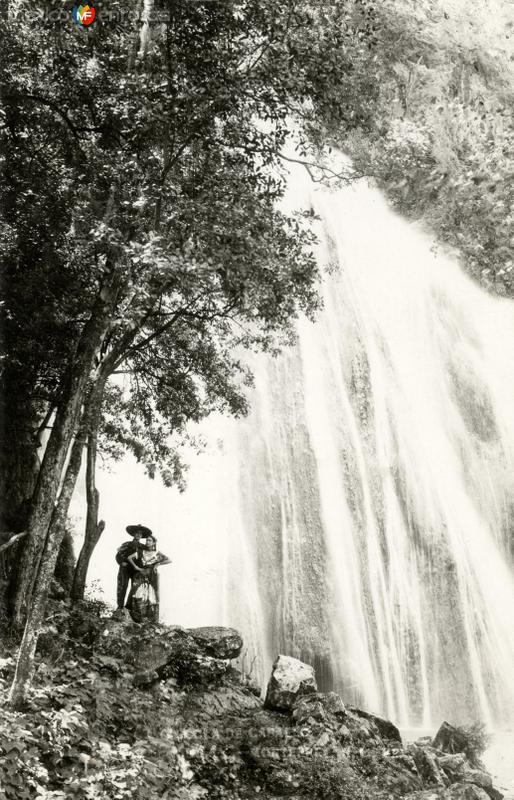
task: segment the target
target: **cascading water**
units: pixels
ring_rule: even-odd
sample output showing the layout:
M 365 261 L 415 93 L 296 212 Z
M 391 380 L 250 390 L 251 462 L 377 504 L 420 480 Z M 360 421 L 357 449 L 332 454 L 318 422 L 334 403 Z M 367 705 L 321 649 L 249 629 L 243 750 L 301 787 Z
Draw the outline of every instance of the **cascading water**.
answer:
M 285 652 L 315 663 L 321 687 L 339 689 L 345 698 L 404 724 L 428 725 L 444 717 L 460 723 L 479 717 L 492 724 L 514 718 L 514 585 L 509 548 L 514 518 L 514 303 L 485 295 L 449 257 L 437 254 L 425 235 L 393 213 L 378 192 L 362 182 L 336 191 L 307 188 L 307 178 L 295 178 L 293 196 L 306 191 L 320 218 L 320 263 L 330 266 L 322 287 L 324 308 L 315 324 L 303 319 L 298 326 L 298 345 L 275 360 L 260 356 L 255 363 L 256 384 L 251 396 L 251 413 L 244 421 L 210 420 L 205 430 L 211 453 L 194 460 L 185 496 L 167 503 L 160 528 L 172 527 L 174 569 L 170 584 L 162 579 L 163 611 L 166 621 L 185 624 L 226 623 L 241 628 L 247 645 L 246 668 L 256 656 L 262 678 L 277 652 Z

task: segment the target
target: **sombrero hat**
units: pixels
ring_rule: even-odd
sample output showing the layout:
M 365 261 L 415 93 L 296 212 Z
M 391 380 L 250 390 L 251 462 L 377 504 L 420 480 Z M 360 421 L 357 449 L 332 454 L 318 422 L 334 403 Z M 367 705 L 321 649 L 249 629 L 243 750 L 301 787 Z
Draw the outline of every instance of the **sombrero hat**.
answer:
M 152 531 L 147 527 L 140 524 L 133 525 L 128 525 L 125 530 L 132 536 L 139 533 L 145 538 L 149 536 L 153 536 Z

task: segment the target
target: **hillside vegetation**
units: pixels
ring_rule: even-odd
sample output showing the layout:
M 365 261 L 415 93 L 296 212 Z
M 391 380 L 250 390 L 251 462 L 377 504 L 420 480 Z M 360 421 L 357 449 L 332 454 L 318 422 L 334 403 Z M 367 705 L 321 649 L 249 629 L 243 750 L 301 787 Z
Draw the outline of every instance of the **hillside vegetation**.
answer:
M 375 125 L 371 130 L 360 129 L 343 136 L 342 146 L 353 155 L 356 166 L 365 174 L 374 176 L 399 211 L 428 225 L 443 244 L 457 248 L 469 273 L 488 289 L 503 295 L 513 296 L 514 237 L 514 9 L 511 3 L 496 1 L 427 0 L 423 2 L 383 0 L 374 7 L 376 41 L 368 68 L 374 72 L 378 89 L 374 115 Z

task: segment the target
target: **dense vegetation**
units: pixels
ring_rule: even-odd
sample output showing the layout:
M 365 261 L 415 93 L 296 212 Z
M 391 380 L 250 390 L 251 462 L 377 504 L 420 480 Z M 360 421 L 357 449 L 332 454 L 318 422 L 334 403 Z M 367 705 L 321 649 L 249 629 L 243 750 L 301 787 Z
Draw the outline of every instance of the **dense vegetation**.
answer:
M 376 128 L 351 133 L 337 140 L 353 155 L 356 165 L 362 172 L 375 178 L 401 213 L 422 221 L 436 233 L 438 241 L 454 249 L 467 271 L 487 289 L 505 296 L 514 296 L 514 185 L 512 167 L 514 152 L 513 73 L 514 51 L 514 13 L 506 3 L 468 4 L 453 0 L 437 3 L 423 4 L 385 0 L 376 11 L 377 41 L 374 50 L 374 67 L 380 87 L 379 99 L 375 107 Z

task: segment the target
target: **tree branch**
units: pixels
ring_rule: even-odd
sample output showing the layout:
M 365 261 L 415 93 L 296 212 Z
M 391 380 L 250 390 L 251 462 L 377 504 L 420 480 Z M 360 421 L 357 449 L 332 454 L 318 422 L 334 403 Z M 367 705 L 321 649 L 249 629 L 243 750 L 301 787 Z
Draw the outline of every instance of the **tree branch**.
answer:
M 24 532 L 12 535 L 12 533 L 10 532 L 3 533 L 2 536 L 7 535 L 11 536 L 8 542 L 0 546 L 0 553 L 11 547 L 14 544 L 20 539 L 24 537 L 28 534 L 28 531 L 24 531 Z
M 298 164 L 305 167 L 313 182 L 320 183 L 324 180 L 331 180 L 335 179 L 348 181 L 360 178 L 364 176 L 354 171 L 352 173 L 344 172 L 337 172 L 326 166 L 313 162 L 308 161 L 303 159 L 299 159 L 286 156 L 283 152 L 278 152 L 279 157 L 288 162 Z M 316 178 L 312 171 L 313 169 L 317 169 L 322 173 L 321 177 Z

